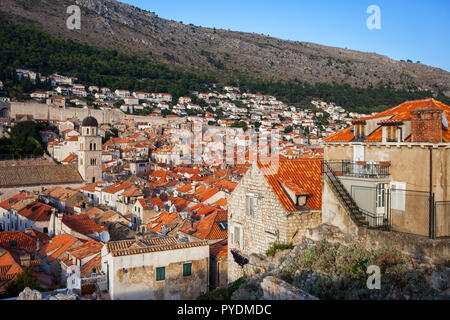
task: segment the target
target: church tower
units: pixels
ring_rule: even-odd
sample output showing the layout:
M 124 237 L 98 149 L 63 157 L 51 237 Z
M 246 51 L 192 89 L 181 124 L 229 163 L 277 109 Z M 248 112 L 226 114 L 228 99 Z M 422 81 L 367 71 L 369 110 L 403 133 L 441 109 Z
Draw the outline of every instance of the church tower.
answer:
M 78 168 L 80 174 L 86 183 L 93 183 L 102 180 L 102 164 L 101 160 L 102 154 L 102 139 L 98 132 L 98 121 L 93 117 L 89 116 L 82 121 L 81 128 L 81 134 L 79 137 Z

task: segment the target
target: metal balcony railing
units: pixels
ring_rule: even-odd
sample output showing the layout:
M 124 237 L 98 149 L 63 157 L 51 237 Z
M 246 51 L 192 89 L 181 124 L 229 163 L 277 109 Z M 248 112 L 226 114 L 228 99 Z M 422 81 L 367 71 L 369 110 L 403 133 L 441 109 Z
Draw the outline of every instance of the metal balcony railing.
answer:
M 336 176 L 344 176 L 364 178 L 384 178 L 390 176 L 390 162 L 375 162 L 363 161 L 359 162 L 343 160 L 341 161 L 326 161 L 328 166 L 331 168 Z

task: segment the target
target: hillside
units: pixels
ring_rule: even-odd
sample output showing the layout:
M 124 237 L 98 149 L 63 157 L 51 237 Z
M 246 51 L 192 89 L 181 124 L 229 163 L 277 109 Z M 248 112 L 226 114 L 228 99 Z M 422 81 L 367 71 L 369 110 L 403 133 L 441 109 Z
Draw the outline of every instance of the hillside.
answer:
M 287 41 L 262 35 L 198 27 L 160 18 L 155 14 L 112 0 L 78 0 L 74 1 L 58 0 L 1 0 L 0 11 L 11 21 L 33 25 L 59 38 L 75 40 L 100 47 L 117 50 L 123 53 L 132 53 L 154 62 L 163 63 L 174 68 L 204 74 L 220 75 L 220 80 L 239 83 L 243 79 L 247 78 L 269 80 L 300 80 L 311 84 L 320 83 L 344 83 L 354 87 L 376 86 L 381 82 L 399 89 L 443 91 L 450 89 L 450 72 L 417 63 L 400 62 L 381 55 L 323 46 L 311 43 Z M 75 2 L 82 8 L 81 30 L 70 31 L 66 27 L 66 8 Z

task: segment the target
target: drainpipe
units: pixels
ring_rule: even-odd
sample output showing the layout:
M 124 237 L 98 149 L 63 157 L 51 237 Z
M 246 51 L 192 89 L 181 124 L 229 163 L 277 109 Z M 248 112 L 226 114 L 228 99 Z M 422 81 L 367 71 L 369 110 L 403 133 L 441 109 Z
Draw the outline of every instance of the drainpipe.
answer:
M 434 203 L 432 195 L 433 195 L 433 183 L 432 178 L 433 170 L 432 159 L 433 161 L 432 151 L 432 147 L 429 147 L 429 159 L 430 163 L 429 174 L 430 175 L 429 180 L 429 232 L 430 238 L 434 238 L 434 222 L 433 209 Z

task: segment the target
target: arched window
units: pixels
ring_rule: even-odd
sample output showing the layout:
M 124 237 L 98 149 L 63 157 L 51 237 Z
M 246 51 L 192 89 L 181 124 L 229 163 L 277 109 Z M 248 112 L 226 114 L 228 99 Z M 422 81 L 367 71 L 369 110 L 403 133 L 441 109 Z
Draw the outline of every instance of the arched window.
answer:
M 89 135 L 89 128 L 86 128 L 86 135 Z

